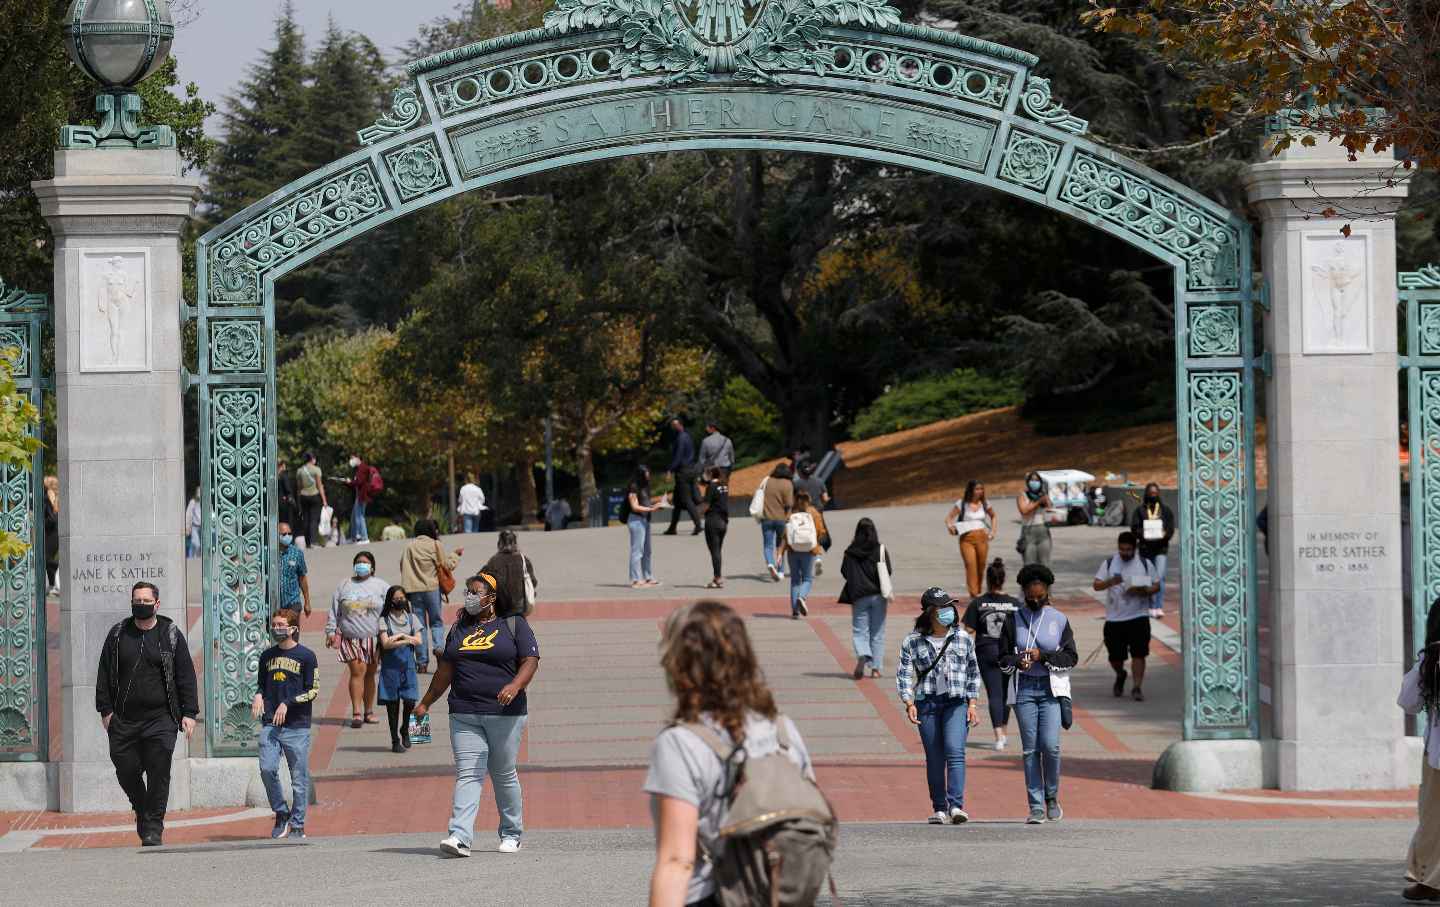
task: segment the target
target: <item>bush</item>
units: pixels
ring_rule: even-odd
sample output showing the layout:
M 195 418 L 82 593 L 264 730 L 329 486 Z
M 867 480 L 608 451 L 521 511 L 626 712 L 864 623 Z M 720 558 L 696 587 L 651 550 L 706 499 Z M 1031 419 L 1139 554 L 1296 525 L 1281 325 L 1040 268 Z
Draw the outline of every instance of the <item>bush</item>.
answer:
M 1020 385 L 1015 378 L 982 375 L 971 369 L 958 369 L 948 374 L 929 376 L 894 386 L 860 412 L 851 427 L 852 438 L 861 440 L 958 417 L 976 412 L 1013 405 L 1024 400 Z

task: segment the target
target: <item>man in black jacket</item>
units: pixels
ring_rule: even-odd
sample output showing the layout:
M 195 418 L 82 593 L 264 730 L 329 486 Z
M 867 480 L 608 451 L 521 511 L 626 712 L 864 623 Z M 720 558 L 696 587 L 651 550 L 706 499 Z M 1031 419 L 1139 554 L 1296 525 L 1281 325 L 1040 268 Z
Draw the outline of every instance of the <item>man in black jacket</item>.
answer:
M 199 713 L 196 676 L 185 637 L 169 618 L 158 615 L 159 591 L 154 584 L 139 581 L 131 590 L 132 617 L 115 624 L 108 633 L 101 652 L 96 683 L 96 708 L 108 736 L 110 752 L 118 780 L 136 812 L 138 834 L 143 846 L 158 846 L 162 841 L 164 817 L 168 800 L 172 756 L 179 730 L 191 736 Z
M 678 523 L 682 511 L 688 512 L 693 524 L 692 536 L 702 532 L 701 520 L 696 500 L 696 455 L 693 440 L 678 417 L 671 420 L 671 426 L 676 433 L 672 448 L 672 459 L 668 470 L 674 481 L 674 506 L 670 525 L 664 535 L 676 535 Z
M 1174 511 L 1163 502 L 1158 484 L 1151 483 L 1146 486 L 1141 506 L 1135 510 L 1131 520 L 1131 530 L 1138 542 L 1139 553 L 1145 558 L 1153 562 L 1160 577 L 1160 587 L 1151 602 L 1151 616 L 1157 618 L 1163 615 L 1166 570 L 1168 563 L 1169 546 L 1176 528 Z

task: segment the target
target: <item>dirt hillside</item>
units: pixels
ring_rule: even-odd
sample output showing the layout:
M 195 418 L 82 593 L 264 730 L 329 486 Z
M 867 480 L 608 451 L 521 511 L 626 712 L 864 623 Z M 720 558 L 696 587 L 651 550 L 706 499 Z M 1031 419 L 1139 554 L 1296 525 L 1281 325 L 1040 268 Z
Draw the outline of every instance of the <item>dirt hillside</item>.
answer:
M 1155 481 L 1168 488 L 1176 487 L 1177 453 L 1176 424 L 1166 423 L 1101 433 L 1059 437 L 1041 437 L 1020 416 L 1016 406 L 971 415 L 862 441 L 846 442 L 839 445 L 847 466 L 836 478 L 835 489 L 847 506 L 895 505 L 951 501 L 960 496 L 968 479 L 984 480 L 992 497 L 1018 493 L 1028 469 L 1077 468 L 1103 478 L 1109 473 L 1128 476 L 1132 482 Z M 731 481 L 732 494 L 750 494 L 778 460 L 773 460 L 737 471 Z M 1264 424 L 1257 426 L 1258 485 L 1266 487 Z

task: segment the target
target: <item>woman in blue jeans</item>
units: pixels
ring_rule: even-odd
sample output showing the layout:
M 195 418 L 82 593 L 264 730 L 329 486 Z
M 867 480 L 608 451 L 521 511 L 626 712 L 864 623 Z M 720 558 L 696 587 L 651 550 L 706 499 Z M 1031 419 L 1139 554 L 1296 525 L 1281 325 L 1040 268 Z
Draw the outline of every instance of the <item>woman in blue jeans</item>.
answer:
M 629 535 L 629 576 L 632 588 L 646 588 L 660 585 L 653 575 L 651 556 L 651 514 L 665 506 L 667 498 L 663 496 L 659 503 L 652 503 L 650 495 L 651 472 L 647 466 L 641 464 L 636 471 L 634 477 L 627 490 L 626 508 L 628 512 L 626 522 Z
M 976 725 L 980 675 L 972 640 L 959 624 L 958 601 L 939 587 L 931 587 L 921 597 L 922 612 L 903 642 L 896 676 L 899 695 L 911 723 L 918 725 L 926 758 L 927 783 L 933 812 L 929 824 L 962 824 L 970 819 L 964 809 L 965 751 L 969 728 Z
M 456 765 L 456 782 L 448 835 L 440 843 L 441 852 L 457 857 L 470 857 L 474 824 L 487 772 L 494 785 L 499 820 L 499 853 L 516 853 L 520 848 L 523 829 L 521 787 L 515 767 L 528 711 L 525 691 L 539 667 L 538 643 L 528 623 L 519 615 L 501 618 L 495 611 L 497 581 L 480 573 L 467 579 L 463 610 L 448 632 L 437 672 L 414 714 L 421 719 L 439 696 L 449 690 L 448 706 L 451 743 Z
M 1029 813 L 1027 825 L 1060 820 L 1064 815 L 1059 803 L 1061 703 L 1054 689 L 1055 673 L 1064 674 L 1078 664 L 1078 654 L 1069 620 L 1050 603 L 1050 591 L 1055 575 L 1045 565 L 1031 564 L 1022 568 L 1017 578 L 1026 598 L 1023 605 L 1008 617 L 1001 632 L 1001 668 L 1012 676 L 1011 699 L 1021 736 Z M 1068 699 L 1068 684 L 1064 691 Z
M 792 619 L 809 616 L 807 601 L 813 586 L 816 561 L 825 551 L 819 540 L 827 538 L 827 531 L 822 514 L 814 507 L 808 494 L 802 490 L 794 493 L 794 509 L 787 520 L 778 555 L 790 567 L 790 591 Z M 799 535 L 802 531 L 812 537 L 813 543 L 802 542 Z M 801 529 L 808 523 L 809 528 Z
M 845 583 L 838 600 L 841 604 L 850 604 L 852 609 L 852 641 L 857 660 L 852 675 L 855 680 L 862 680 L 868 667 L 871 678 L 881 678 L 883 670 L 883 655 L 888 601 L 882 593 L 879 575 L 879 564 L 883 558 L 888 574 L 893 578 L 893 569 L 888 552 L 878 539 L 878 532 L 871 518 L 863 518 L 858 521 L 852 542 L 845 552 L 841 570 Z

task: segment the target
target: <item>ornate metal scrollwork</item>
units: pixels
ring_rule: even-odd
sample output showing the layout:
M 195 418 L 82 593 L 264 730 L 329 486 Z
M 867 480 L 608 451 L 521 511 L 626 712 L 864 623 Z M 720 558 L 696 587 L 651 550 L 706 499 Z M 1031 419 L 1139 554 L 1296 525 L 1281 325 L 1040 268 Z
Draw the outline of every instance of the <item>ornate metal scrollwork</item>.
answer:
M 449 185 L 449 179 L 437 144 L 432 138 L 386 153 L 386 164 L 402 202 L 408 202 Z
M 1078 135 L 1082 135 L 1088 130 L 1088 121 L 1072 115 L 1057 102 L 1052 102 L 1050 80 L 1037 76 L 1030 76 L 1026 83 L 1026 88 L 1022 98 L 1022 107 L 1027 114 L 1039 121 L 1058 129 Z
M 376 123 L 362 129 L 357 133 L 361 146 L 371 145 L 384 139 L 408 131 L 420 123 L 424 110 L 417 91 L 413 85 L 407 85 L 396 89 L 393 95 L 391 111 L 379 118 Z
M 1001 179 L 1042 192 L 1046 190 L 1060 154 L 1060 146 L 1053 142 L 1015 130 L 1008 138 L 1000 166 L 999 175 Z
M 1193 357 L 1212 357 L 1237 356 L 1241 354 L 1241 333 L 1239 319 L 1239 310 L 1234 306 L 1215 305 L 1211 306 L 1195 306 L 1189 309 L 1189 355 Z

